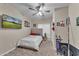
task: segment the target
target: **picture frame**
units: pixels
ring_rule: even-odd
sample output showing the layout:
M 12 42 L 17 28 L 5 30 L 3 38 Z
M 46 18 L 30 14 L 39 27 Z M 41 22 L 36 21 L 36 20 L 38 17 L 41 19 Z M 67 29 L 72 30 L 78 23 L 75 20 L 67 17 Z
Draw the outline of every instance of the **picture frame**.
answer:
M 36 24 L 33 24 L 33 27 L 36 27 Z
M 0 17 L 0 28 L 5 29 L 22 29 L 22 20 L 8 15 L 6 14 L 2 14 Z
M 65 27 L 65 25 L 64 21 L 60 21 L 60 25 L 61 27 Z
M 24 21 L 24 27 L 30 27 L 30 22 L 26 21 Z
M 60 26 L 60 22 L 57 22 L 57 26 Z

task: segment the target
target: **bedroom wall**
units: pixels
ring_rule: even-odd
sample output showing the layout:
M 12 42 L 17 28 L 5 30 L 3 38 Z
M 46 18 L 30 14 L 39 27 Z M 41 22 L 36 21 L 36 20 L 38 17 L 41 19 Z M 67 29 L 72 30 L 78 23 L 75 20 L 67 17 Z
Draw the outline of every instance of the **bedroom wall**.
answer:
M 66 19 L 68 16 L 68 7 L 61 7 L 63 8 L 59 8 L 55 9 L 55 19 L 56 23 L 62 21 L 63 19 L 65 26 L 66 27 L 56 26 L 56 31 L 55 31 L 57 36 L 59 36 L 60 35 L 63 40 L 62 41 L 62 42 L 67 43 L 68 39 L 67 41 L 68 37 L 68 33 L 66 23 Z
M 68 14 L 70 18 L 70 27 L 69 28 L 71 29 L 69 30 L 70 32 L 69 32 L 70 36 L 69 39 L 70 39 L 70 43 L 71 45 L 79 49 L 79 39 L 78 38 L 79 38 L 79 26 L 76 25 L 76 17 L 79 17 L 79 4 L 78 4 L 77 3 L 75 4 L 75 3 L 69 4 L 69 7 L 68 7 Z M 60 33 L 62 31 L 63 35 L 65 35 L 65 37 L 67 37 L 67 35 L 65 35 L 65 32 L 68 31 L 66 29 L 65 30 L 64 29 L 62 30 L 60 29 Z M 63 12 L 64 15 L 64 12 L 66 12 L 65 14 L 67 14 L 67 12 L 66 11 L 67 9 L 64 10 L 63 8 L 63 11 L 61 10 L 61 13 L 59 14 L 61 16 L 62 13 Z M 59 32 L 58 30 L 57 33 Z M 64 32 L 63 31 L 64 30 Z M 56 20 L 57 21 L 57 20 Z M 59 28 L 59 27 L 58 27 Z M 66 30 L 66 31 L 65 31 Z
M 22 29 L 0 29 L 0 54 L 2 54 L 16 47 L 16 45 L 17 41 L 24 37 L 29 35 L 30 31 L 30 30 L 31 29 L 26 27 L 25 29 L 23 21 L 26 20 L 27 20 L 27 18 L 21 15 L 19 11 L 16 9 L 15 10 L 15 6 L 14 8 L 11 4 L 0 4 L 0 15 L 5 14 L 10 15 L 11 16 L 22 20 Z
M 41 24 L 50 23 L 50 21 L 51 20 L 47 19 L 42 20 L 44 19 L 40 20 L 42 19 L 38 20 L 31 20 L 34 25 L 34 23 L 37 24 Z
M 70 23 L 71 23 L 70 28 L 70 44 L 74 46 L 79 49 L 79 26 L 76 26 L 76 17 L 79 17 L 79 4 L 75 3 L 77 4 L 73 3 L 75 4 L 70 4 L 69 7 L 69 11 Z
M 42 19 L 38 20 L 40 19 L 36 20 L 31 20 L 32 24 L 32 28 L 33 27 L 33 23 L 34 25 L 35 23 L 37 28 L 38 24 L 50 24 L 51 23 L 51 19 L 53 18 L 49 19 Z

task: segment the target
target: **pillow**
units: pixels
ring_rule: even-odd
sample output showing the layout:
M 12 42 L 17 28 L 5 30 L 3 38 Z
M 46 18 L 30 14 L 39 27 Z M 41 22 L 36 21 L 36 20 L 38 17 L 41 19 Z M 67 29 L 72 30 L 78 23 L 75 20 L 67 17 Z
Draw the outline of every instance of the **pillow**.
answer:
M 41 35 L 37 33 L 36 33 L 32 33 L 29 35 Z
M 31 33 L 31 35 L 36 35 L 36 33 Z

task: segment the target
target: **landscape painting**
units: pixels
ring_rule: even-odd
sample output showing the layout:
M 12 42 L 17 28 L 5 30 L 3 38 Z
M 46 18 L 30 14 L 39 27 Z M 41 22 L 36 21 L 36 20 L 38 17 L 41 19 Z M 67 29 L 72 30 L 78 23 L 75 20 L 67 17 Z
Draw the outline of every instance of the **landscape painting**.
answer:
M 2 23 L 1 14 L 0 17 L 0 30 L 2 27 Z
M 22 27 L 22 21 L 13 17 L 9 16 L 4 14 L 3 16 L 2 14 L 2 28 L 6 28 L 17 29 L 21 29 Z

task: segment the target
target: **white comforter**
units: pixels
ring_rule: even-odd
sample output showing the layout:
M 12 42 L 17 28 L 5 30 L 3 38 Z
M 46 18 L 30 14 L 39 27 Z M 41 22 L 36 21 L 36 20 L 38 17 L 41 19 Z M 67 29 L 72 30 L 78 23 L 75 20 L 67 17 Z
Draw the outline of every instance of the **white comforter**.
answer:
M 42 40 L 43 40 L 42 37 L 43 36 L 39 36 L 35 35 L 37 36 L 32 35 L 28 35 L 30 36 L 24 38 L 19 41 L 17 45 L 20 46 L 22 46 L 32 48 L 38 50 L 39 50 L 39 46 Z

